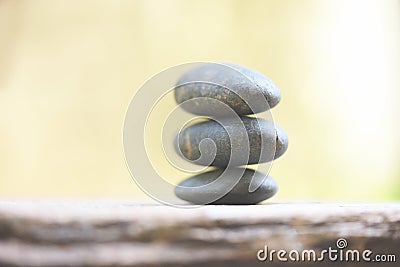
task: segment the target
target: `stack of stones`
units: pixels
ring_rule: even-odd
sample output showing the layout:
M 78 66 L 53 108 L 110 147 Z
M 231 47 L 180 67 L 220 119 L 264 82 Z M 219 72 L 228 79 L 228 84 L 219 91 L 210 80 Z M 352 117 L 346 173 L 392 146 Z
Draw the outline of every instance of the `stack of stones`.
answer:
M 181 76 L 174 91 L 176 101 L 184 110 L 197 115 L 207 116 L 219 119 L 212 119 L 187 126 L 179 134 L 176 141 L 176 148 L 178 153 L 187 160 L 200 165 L 215 166 L 215 170 L 199 174 L 182 181 L 175 189 L 175 193 L 179 198 L 195 204 L 256 204 L 273 196 L 278 191 L 278 186 L 274 179 L 257 171 L 239 168 L 241 166 L 269 162 L 283 155 L 288 146 L 288 138 L 283 129 L 271 121 L 247 116 L 267 110 L 277 105 L 280 100 L 280 91 L 270 79 L 255 71 L 238 65 L 228 64 L 207 63 L 191 69 Z M 240 117 L 226 117 L 220 105 L 215 105 L 216 99 L 232 109 Z M 249 152 L 247 157 L 234 157 L 242 151 Z M 258 184 L 256 190 L 248 190 L 251 182 Z M 212 140 L 214 144 L 206 143 L 201 144 L 202 140 Z M 212 156 L 212 162 L 206 161 Z M 248 139 L 248 142 L 243 142 L 244 138 Z M 191 104 L 184 105 L 187 101 Z

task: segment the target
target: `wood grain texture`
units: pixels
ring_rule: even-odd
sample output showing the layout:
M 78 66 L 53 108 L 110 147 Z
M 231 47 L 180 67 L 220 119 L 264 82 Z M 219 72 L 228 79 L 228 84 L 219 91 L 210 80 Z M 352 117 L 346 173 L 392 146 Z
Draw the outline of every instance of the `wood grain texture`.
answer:
M 336 249 L 336 240 L 341 237 L 347 240 L 349 249 L 368 249 L 376 253 L 395 254 L 398 262 L 400 258 L 400 203 L 354 204 L 314 203 L 281 203 L 247 206 L 208 206 L 184 209 L 152 204 L 140 204 L 132 202 L 114 202 L 110 201 L 86 202 L 52 202 L 0 201 L 0 266 L 205 266 L 283 266 L 288 264 L 277 262 L 259 262 L 255 254 L 266 245 L 271 249 L 299 250 L 306 249 L 322 250 L 330 246 Z M 324 266 L 354 266 L 356 263 L 334 262 L 325 261 Z M 374 264 L 359 262 L 359 266 L 374 266 Z M 376 266 L 392 266 L 380 263 Z M 322 263 L 313 263 L 318 267 Z

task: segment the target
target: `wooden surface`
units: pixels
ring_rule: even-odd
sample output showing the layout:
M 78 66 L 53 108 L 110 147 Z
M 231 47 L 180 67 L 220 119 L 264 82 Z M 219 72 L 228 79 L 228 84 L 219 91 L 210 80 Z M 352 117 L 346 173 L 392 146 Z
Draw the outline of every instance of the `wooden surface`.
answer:
M 309 203 L 282 203 L 248 206 L 208 206 L 184 209 L 152 204 L 142 204 L 126 202 L 52 202 L 0 201 L 0 266 L 255 266 L 283 266 L 288 265 L 276 260 L 261 262 L 257 260 L 257 252 L 266 245 L 271 249 L 299 250 L 312 249 L 319 251 L 330 246 L 336 248 L 337 238 L 346 238 L 349 249 L 368 249 L 376 253 L 395 254 L 398 265 L 400 258 L 400 203 L 359 204 Z M 354 266 L 354 263 L 324 261 L 325 266 Z M 377 264 L 360 262 L 358 266 L 397 266 L 396 263 Z M 322 263 L 314 263 L 316 267 Z M 310 265 L 309 261 L 302 264 Z

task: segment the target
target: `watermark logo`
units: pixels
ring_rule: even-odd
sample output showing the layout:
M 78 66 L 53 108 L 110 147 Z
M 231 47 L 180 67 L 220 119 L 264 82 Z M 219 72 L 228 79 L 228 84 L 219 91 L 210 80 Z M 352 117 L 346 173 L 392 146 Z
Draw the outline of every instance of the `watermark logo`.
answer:
M 314 250 L 315 249 L 298 250 L 294 249 L 289 251 L 281 249 L 280 250 L 270 249 L 266 244 L 263 249 L 258 250 L 257 255 L 257 259 L 260 261 L 267 261 L 271 262 L 276 261 L 286 262 L 290 261 L 295 262 L 302 262 L 306 261 L 311 262 L 320 262 L 328 260 L 334 262 L 383 262 L 396 262 L 396 254 L 376 254 L 372 251 L 368 249 L 363 250 L 351 249 L 346 249 L 348 246 L 348 241 L 344 238 L 339 238 L 336 242 L 336 247 L 329 247 L 320 251 Z
M 348 245 L 347 240 L 343 238 L 339 238 L 336 242 L 336 245 L 338 249 L 343 249 L 347 247 Z

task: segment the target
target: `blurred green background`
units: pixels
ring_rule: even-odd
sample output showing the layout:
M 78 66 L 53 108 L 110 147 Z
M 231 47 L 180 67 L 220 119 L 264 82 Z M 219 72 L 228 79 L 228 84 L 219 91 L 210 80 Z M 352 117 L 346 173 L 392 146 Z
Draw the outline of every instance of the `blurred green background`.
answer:
M 149 199 L 133 182 L 125 165 L 122 148 L 122 126 L 126 109 L 135 92 L 145 80 L 167 67 L 189 61 L 217 61 L 234 62 L 257 70 L 272 78 L 282 91 L 282 101 L 272 112 L 276 121 L 287 131 L 290 141 L 288 152 L 274 163 L 271 174 L 279 182 L 280 190 L 273 201 L 296 199 L 357 200 L 400 200 L 400 126 L 399 122 L 400 72 L 400 0 L 374 1 L 335 0 L 211 1 L 2 1 L 0 6 L 0 196 L 10 198 L 42 198 L 91 197 Z

